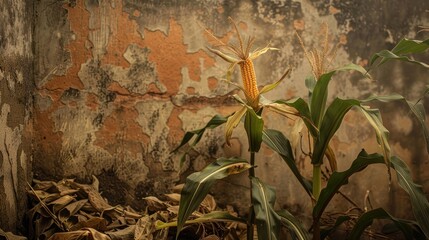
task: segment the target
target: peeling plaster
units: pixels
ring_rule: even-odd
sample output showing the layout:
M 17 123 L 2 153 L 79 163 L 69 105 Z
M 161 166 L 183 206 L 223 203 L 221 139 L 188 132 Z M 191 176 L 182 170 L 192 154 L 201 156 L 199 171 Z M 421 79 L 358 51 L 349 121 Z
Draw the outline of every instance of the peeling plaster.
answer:
M 148 146 L 147 151 L 154 160 L 162 163 L 162 169 L 165 171 L 177 171 L 177 164 L 175 164 L 171 158 L 170 152 L 173 150 L 168 142 L 169 128 L 167 125 L 168 118 L 170 117 L 173 108 L 173 104 L 168 101 L 163 101 L 149 100 L 151 101 L 140 102 L 136 104 L 136 108 L 139 113 L 138 119 L 136 119 L 142 128 L 143 132 L 144 132 L 150 136 L 150 141 Z
M 5 195 L 2 205 L 7 208 L 5 214 L 7 214 L 12 221 L 16 221 L 21 213 L 17 211 L 19 205 L 18 201 L 21 196 L 20 190 L 20 183 L 18 174 L 20 174 L 18 165 L 26 170 L 26 154 L 20 150 L 22 144 L 21 140 L 22 138 L 23 124 L 18 128 L 11 129 L 7 124 L 7 118 L 11 110 L 9 104 L 3 104 L 1 108 L 0 121 L 0 139 L 0 151 L 2 154 L 2 162 L 0 170 L 0 176 L 2 176 L 2 181 L 0 181 L 3 184 L 1 188 L 4 190 L 0 191 Z

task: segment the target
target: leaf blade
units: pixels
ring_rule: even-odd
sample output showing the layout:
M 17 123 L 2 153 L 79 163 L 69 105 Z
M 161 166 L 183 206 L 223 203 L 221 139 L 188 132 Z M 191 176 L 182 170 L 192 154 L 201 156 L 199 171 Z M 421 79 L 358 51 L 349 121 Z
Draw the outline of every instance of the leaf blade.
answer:
M 252 189 L 252 201 L 253 207 L 255 214 L 255 219 L 257 227 L 258 239 L 274 240 L 278 239 L 279 234 L 280 230 L 281 219 L 274 210 L 274 205 L 276 198 L 274 188 L 262 182 L 256 177 L 251 177 Z
M 176 239 L 189 216 L 196 210 L 205 197 L 216 180 L 224 178 L 232 174 L 236 174 L 246 170 L 251 167 L 246 160 L 235 158 L 220 158 L 210 164 L 201 171 L 192 174 L 187 177 L 185 184 L 181 192 L 181 196 L 179 206 L 179 210 L 177 222 L 177 232 Z
M 295 163 L 295 161 L 290 143 L 288 139 L 284 136 L 282 132 L 272 129 L 267 129 L 263 131 L 263 136 L 262 138 L 264 143 L 273 150 L 278 153 L 281 157 L 286 163 L 288 165 L 292 172 L 301 184 L 309 196 L 311 196 L 312 187 L 311 182 L 304 178 L 301 174 L 298 168 Z

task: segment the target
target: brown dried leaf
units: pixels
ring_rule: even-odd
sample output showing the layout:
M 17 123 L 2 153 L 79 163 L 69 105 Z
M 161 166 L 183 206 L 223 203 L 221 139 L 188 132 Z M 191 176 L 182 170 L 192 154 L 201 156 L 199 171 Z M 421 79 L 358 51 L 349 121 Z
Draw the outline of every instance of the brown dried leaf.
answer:
M 84 200 L 77 201 L 70 204 L 65 207 L 58 212 L 58 216 L 59 220 L 64 222 L 65 221 L 75 214 L 81 209 L 84 204 L 88 202 L 88 200 L 86 199 L 82 199 Z
M 173 193 L 181 193 L 182 190 L 184 186 L 184 184 L 179 184 L 175 186 L 172 188 Z
M 39 237 L 41 235 L 50 228 L 54 225 L 54 221 L 52 218 L 48 217 L 42 217 L 34 221 L 35 230 L 34 232 L 35 236 Z
M 79 222 L 71 227 L 70 230 L 71 231 L 75 231 L 86 228 L 91 228 L 95 229 L 99 231 L 106 231 L 107 229 L 107 220 L 103 218 L 99 217 L 93 217 L 89 219 L 88 220 Z
M 58 229 L 56 228 L 51 228 L 41 234 L 37 239 L 40 240 L 44 240 L 48 239 L 57 232 L 58 232 Z
M 213 196 L 209 194 L 208 193 L 202 202 L 201 201 L 201 206 L 207 210 L 203 212 L 211 212 L 215 210 L 216 210 L 217 205 L 215 200 Z
M 177 203 L 181 202 L 180 201 L 180 199 L 181 195 L 176 193 L 173 193 L 169 194 L 163 194 L 169 199 L 167 200 Z
M 146 201 L 149 211 L 158 211 L 167 209 L 167 208 L 171 205 L 167 203 L 162 201 L 155 197 L 151 196 L 144 198 L 145 202 Z
M 89 202 L 88 202 L 84 204 L 81 209 L 83 211 L 90 213 L 98 212 L 98 210 Z
M 156 230 L 155 226 L 156 218 L 156 214 L 152 214 L 154 215 L 148 215 L 143 217 L 139 219 L 136 225 L 134 237 L 135 240 L 152 240 L 154 239 L 153 234 Z
M 33 180 L 34 186 L 34 190 L 40 190 L 47 191 L 53 187 L 55 187 L 55 182 L 51 181 L 42 181 L 34 179 Z
M 171 206 L 166 209 L 169 211 L 169 212 L 175 214 L 173 215 L 178 215 L 179 206 Z
M 80 191 L 76 189 L 68 189 L 60 192 L 60 196 L 68 195 L 72 195 Z
M 111 240 L 111 238 L 104 234 L 96 230 L 91 228 L 86 228 L 88 229 L 83 229 L 78 231 L 68 232 L 55 233 L 49 240 Z
M 51 193 L 49 193 L 45 191 L 41 190 L 35 190 L 34 192 L 32 191 L 28 191 L 28 195 L 34 200 L 39 201 L 39 197 L 42 200 L 48 197 L 54 195 Z M 56 194 L 56 195 L 60 196 L 57 194 Z
M 89 218 L 82 214 L 79 213 L 77 214 L 70 216 L 67 222 L 67 224 L 72 225 L 70 226 L 68 227 L 70 228 L 74 225 L 78 223 L 79 222 L 83 222 L 88 220 Z
M 135 226 L 136 225 L 130 225 L 129 227 L 116 231 L 112 231 L 104 232 L 113 240 L 134 240 Z
M 74 200 L 75 200 L 75 198 L 71 196 L 67 195 L 65 195 L 56 200 L 49 203 L 48 206 L 52 206 L 52 210 L 54 214 L 59 213 L 57 212 L 66 206 Z
M 99 180 L 93 175 L 92 174 L 93 181 L 91 185 L 92 189 L 93 189 L 98 192 L 99 192 Z

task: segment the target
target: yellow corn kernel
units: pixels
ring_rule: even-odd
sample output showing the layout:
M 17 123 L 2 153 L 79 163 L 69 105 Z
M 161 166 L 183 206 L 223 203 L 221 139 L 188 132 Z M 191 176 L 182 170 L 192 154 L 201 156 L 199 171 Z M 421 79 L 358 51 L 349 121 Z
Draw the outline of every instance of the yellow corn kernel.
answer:
M 243 85 L 246 95 L 249 99 L 247 100 L 253 105 L 252 103 L 258 103 L 259 91 L 257 85 L 256 77 L 254 68 L 253 63 L 251 59 L 247 58 L 247 59 L 239 63 L 242 77 Z M 258 107 L 256 106 L 251 106 L 254 107 Z

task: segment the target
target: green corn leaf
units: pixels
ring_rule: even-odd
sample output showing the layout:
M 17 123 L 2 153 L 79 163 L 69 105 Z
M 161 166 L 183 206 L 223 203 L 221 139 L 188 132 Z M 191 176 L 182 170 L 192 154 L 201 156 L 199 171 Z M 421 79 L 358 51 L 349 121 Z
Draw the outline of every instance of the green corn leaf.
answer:
M 276 103 L 285 104 L 296 109 L 298 111 L 299 115 L 303 120 L 307 128 L 310 132 L 310 133 L 313 137 L 317 137 L 319 133 L 318 129 L 316 127 L 312 121 L 311 119 L 310 110 L 308 105 L 306 101 L 301 98 L 296 98 L 287 101 L 281 100 L 276 101 Z
M 407 62 L 420 65 L 421 66 L 427 68 L 429 68 L 429 65 L 425 63 L 420 61 L 414 60 L 413 59 L 403 55 L 398 55 L 390 51 L 386 50 L 383 50 L 379 52 L 371 59 L 371 61 L 373 65 L 374 61 L 380 57 L 383 59 L 378 65 L 379 65 L 383 64 L 389 60 L 398 60 Z
M 429 132 L 428 128 L 426 124 L 426 115 L 424 106 L 422 102 L 413 103 L 409 101 L 407 101 L 407 103 L 416 118 L 420 124 L 423 131 L 422 132 L 426 142 L 426 149 L 429 154 Z
M 415 226 L 411 221 L 396 218 L 392 216 L 382 208 L 379 208 L 372 210 L 365 213 L 360 216 L 352 230 L 349 235 L 347 239 L 353 240 L 357 240 L 361 239 L 362 234 L 366 228 L 372 224 L 374 219 L 387 219 L 391 220 L 398 229 L 402 231 L 406 239 L 425 239 L 425 237 Z
M 316 222 L 322 215 L 326 207 L 332 198 L 336 193 L 340 187 L 348 183 L 348 178 L 354 174 L 361 171 L 371 164 L 380 164 L 384 163 L 384 156 L 378 153 L 372 154 L 368 154 L 363 150 L 353 162 L 350 168 L 342 172 L 334 172 L 329 179 L 325 188 L 321 192 L 318 200 L 313 210 L 313 217 Z M 395 170 L 399 184 L 408 194 L 410 198 L 413 211 L 415 218 L 425 235 L 429 238 L 429 203 L 421 187 L 413 182 L 408 168 L 404 162 L 400 158 L 393 156 L 390 160 L 390 166 Z
M 391 51 L 387 50 L 383 50 L 373 55 L 370 61 L 370 66 L 373 66 L 376 61 L 380 60 L 377 66 L 379 66 L 385 63 L 390 60 L 397 60 L 404 61 L 412 63 L 417 64 L 426 68 L 429 68 L 429 65 L 420 61 L 417 61 L 411 58 L 406 56 L 407 55 L 417 53 L 421 53 L 425 51 L 429 48 L 429 39 L 422 41 L 418 40 L 402 39 Z
M 361 171 L 371 164 L 380 163 L 384 163 L 383 156 L 377 153 L 368 155 L 363 149 L 357 157 L 353 162 L 349 169 L 345 171 L 341 172 L 334 172 L 329 179 L 325 188 L 321 191 L 317 202 L 313 209 L 313 218 L 317 221 L 322 215 L 326 207 L 335 194 L 336 194 L 340 187 L 348 183 L 348 178 L 354 174 Z
M 293 215 L 284 209 L 277 211 L 277 213 L 281 218 L 281 220 L 282 224 L 288 228 L 291 234 L 292 239 L 295 240 L 309 240 L 311 239 L 309 234 L 300 221 L 293 216 Z
M 425 51 L 429 48 L 429 39 L 423 40 L 425 41 L 407 39 L 405 38 L 400 41 L 392 50 L 395 54 L 404 54 L 421 53 Z
M 205 197 L 216 180 L 224 178 L 232 174 L 236 174 L 245 171 L 251 167 L 246 160 L 234 158 L 220 158 L 210 164 L 201 171 L 193 173 L 187 177 L 185 184 L 181 192 L 177 224 L 177 233 L 176 238 L 190 215 L 197 209 Z
M 253 109 L 249 108 L 248 109 L 245 116 L 244 126 L 246 131 L 249 143 L 249 152 L 258 152 L 260 148 L 262 141 L 262 134 L 264 123 L 264 122 L 261 116 L 260 117 L 261 112 L 256 113 Z
M 319 78 L 314 87 L 313 92 L 311 95 L 310 104 L 311 119 L 317 128 L 318 127 L 320 126 L 319 124 L 321 121 L 325 112 L 328 93 L 328 86 L 331 79 L 335 72 L 336 71 L 331 71 L 331 72 L 324 74 Z
M 270 186 L 262 182 L 256 177 L 251 177 L 252 189 L 252 202 L 255 215 L 255 220 L 257 227 L 258 239 L 271 240 L 276 240 L 278 239 L 281 226 L 281 218 L 274 210 L 274 206 L 276 198 L 275 190 Z
M 319 135 L 316 139 L 314 145 L 314 150 L 312 160 L 312 164 L 321 164 L 323 161 L 323 157 L 328 146 L 329 142 L 341 124 L 344 117 L 347 112 L 354 106 L 358 106 L 360 105 L 359 101 L 352 99 L 344 100 L 337 98 L 330 104 L 327 110 L 320 127 L 320 131 Z
M 331 79 L 334 74 L 339 71 L 352 70 L 357 71 L 361 73 L 366 76 L 369 76 L 364 68 L 358 65 L 354 64 L 350 64 L 324 74 L 320 76 L 314 87 L 310 102 L 311 119 L 316 126 L 319 126 L 320 122 L 325 114 L 326 104 L 328 93 L 328 86 Z
M 191 131 L 186 132 L 181 142 L 178 147 L 177 147 L 171 152 L 175 152 L 186 144 L 196 135 L 196 138 L 192 144 L 192 145 L 196 145 L 200 140 L 206 129 L 212 129 L 217 127 L 227 122 L 228 117 L 224 117 L 219 115 L 215 115 L 203 128 Z
M 420 100 L 415 103 L 412 102 L 407 100 L 402 96 L 398 94 L 391 94 L 393 95 L 379 96 L 374 95 L 367 98 L 368 99 L 361 100 L 360 99 L 361 103 L 365 103 L 370 102 L 376 100 L 382 102 L 387 102 L 399 100 L 405 101 L 416 119 L 417 119 L 421 126 L 423 135 L 425 139 L 427 152 L 429 153 L 429 130 L 426 124 L 426 116 L 425 109 L 423 103 L 420 102 Z M 429 88 L 428 88 L 423 95 L 426 95 L 429 90 Z
M 396 171 L 399 184 L 408 194 L 410 197 L 412 209 L 416 220 L 419 224 L 427 239 L 429 239 L 429 203 L 423 191 L 421 186 L 414 183 L 411 175 L 410 171 L 405 163 L 397 156 L 393 156 L 391 159 L 391 163 Z
M 389 163 L 391 154 L 391 150 L 389 142 L 388 143 L 389 132 L 384 126 L 382 122 L 382 120 L 380 112 L 378 109 L 370 109 L 362 106 L 359 108 L 375 131 L 377 140 L 381 148 L 388 171 L 389 178 L 389 180 L 391 175 L 390 170 Z
M 305 85 L 308 89 L 310 94 L 311 95 L 313 91 L 316 84 L 316 80 L 315 80 L 314 76 L 309 76 L 311 77 L 307 77 L 305 80 Z
M 275 130 L 271 129 L 267 129 L 263 131 L 263 136 L 262 138 L 264 143 L 273 150 L 279 154 L 289 167 L 295 176 L 301 184 L 307 193 L 311 196 L 312 187 L 311 182 L 303 177 L 300 172 L 296 165 L 291 146 L 289 140 L 284 136 L 282 132 Z

